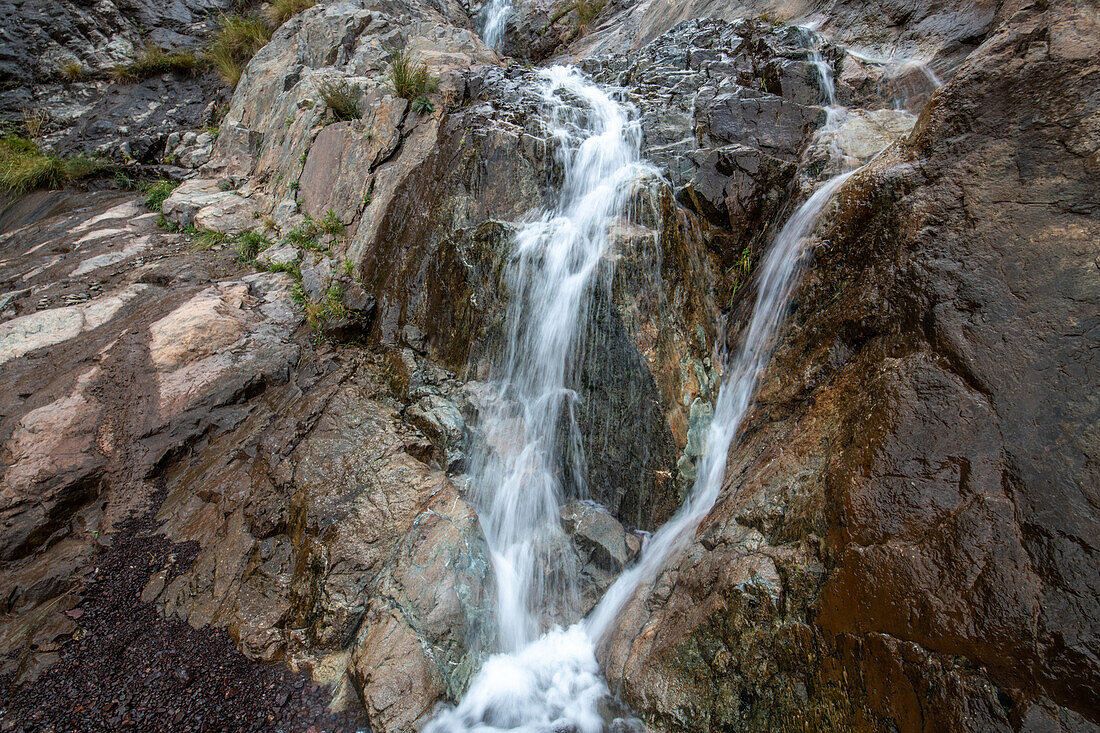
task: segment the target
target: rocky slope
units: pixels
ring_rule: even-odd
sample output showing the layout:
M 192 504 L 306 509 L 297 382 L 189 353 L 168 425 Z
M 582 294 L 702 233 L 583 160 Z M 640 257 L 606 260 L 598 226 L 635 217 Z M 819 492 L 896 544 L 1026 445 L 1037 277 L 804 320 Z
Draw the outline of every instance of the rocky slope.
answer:
M 734 343 L 752 305 L 754 263 L 798 202 L 842 165 L 867 165 L 847 181 L 815 237 L 812 262 L 744 433 L 731 449 L 723 493 L 687 549 L 635 596 L 599 654 L 611 688 L 655 730 L 935 729 L 1097 730 L 1100 678 L 1095 368 L 1100 146 L 1096 12 L 1083 2 L 742 4 L 611 2 L 584 25 L 570 7 L 518 2 L 499 57 L 475 34 L 476 5 L 345 0 L 312 6 L 282 25 L 244 71 L 216 137 L 198 138 L 218 94 L 212 80 L 158 78 L 125 90 L 96 79 L 63 88 L 40 71 L 68 54 L 104 69 L 148 30 L 166 45 L 201 46 L 220 4 L 189 3 L 92 13 L 78 4 L 13 3 L 0 59 L 39 58 L 37 75 L 5 60 L 11 115 L 23 100 L 94 97 L 43 137 L 58 149 L 182 150 L 195 171 L 163 204 L 163 221 L 134 195 L 103 186 L 6 198 L 0 217 L 0 588 L 1 728 L 33 727 L 28 700 L 51 699 L 80 645 L 122 632 L 99 618 L 100 574 L 135 535 L 154 550 L 146 567 L 113 591 L 171 628 L 229 635 L 234 670 L 275 663 L 311 675 L 346 717 L 323 719 L 284 671 L 257 687 L 272 725 L 345 726 L 362 713 L 373 730 L 417 730 L 438 702 L 457 699 L 494 645 L 490 562 L 463 475 L 507 302 L 500 276 L 517 222 L 552 195 L 562 175 L 537 99 L 537 70 L 505 57 L 576 62 L 599 83 L 620 88 L 643 122 L 643 152 L 662 177 L 642 188 L 589 310 L 585 353 L 574 381 L 591 495 L 569 505 L 563 518 L 588 607 L 676 507 L 692 480 L 722 369 L 713 356 Z M 401 98 L 388 76 L 394 47 L 410 49 L 439 82 L 421 100 Z M 346 81 L 360 116 L 338 122 L 320 94 L 334 80 Z M 848 115 L 832 130 L 818 60 L 828 66 Z M 193 711 L 190 694 L 171 685 L 142 688 L 164 709 Z M 251 230 L 276 243 L 256 259 L 234 250 Z M 233 707 L 202 710 L 209 725 L 233 725 Z M 137 106 L 151 110 L 133 133 L 116 127 Z M 44 716 L 64 728 L 77 698 Z M 823 37 L 788 23 L 816 20 Z M 112 728 L 114 708 L 88 725 Z

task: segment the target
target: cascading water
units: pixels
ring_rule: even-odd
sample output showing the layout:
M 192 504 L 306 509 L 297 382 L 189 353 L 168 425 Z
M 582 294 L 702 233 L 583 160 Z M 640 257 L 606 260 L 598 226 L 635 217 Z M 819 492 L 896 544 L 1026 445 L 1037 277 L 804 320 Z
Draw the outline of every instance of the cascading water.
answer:
M 511 0 L 488 0 L 481 12 L 481 36 L 486 45 L 498 51 L 505 32 L 507 21 L 512 9 Z
M 540 733 L 559 730 L 596 733 L 608 727 L 600 709 L 609 692 L 596 660 L 595 649 L 639 586 L 654 576 L 712 508 L 721 490 L 728 453 L 768 361 L 798 277 L 804 246 L 825 208 L 852 171 L 828 180 L 791 215 L 760 263 L 753 314 L 733 359 L 728 363 L 706 439 L 706 448 L 695 482 L 682 507 L 647 542 L 638 561 L 621 574 L 589 616 L 566 629 L 556 627 L 536 638 L 540 607 L 554 592 L 568 593 L 568 588 L 549 589 L 541 578 L 554 578 L 549 538 L 561 532 L 558 515 L 560 493 L 555 438 L 571 395 L 565 382 L 569 360 L 574 358 L 593 274 L 608 248 L 608 230 L 624 210 L 634 184 L 653 170 L 640 159 L 638 126 L 630 122 L 625 109 L 574 70 L 551 68 L 543 95 L 563 156 L 565 183 L 559 205 L 520 230 L 509 276 L 513 299 L 508 316 L 508 347 L 495 405 L 481 422 L 490 448 L 477 464 L 472 477 L 497 579 L 503 653 L 490 657 L 457 707 L 440 709 L 425 733 L 517 731 Z M 821 75 L 831 125 L 844 114 L 833 94 L 831 70 L 814 50 L 812 60 Z M 563 92 L 584 102 L 583 114 L 565 100 Z

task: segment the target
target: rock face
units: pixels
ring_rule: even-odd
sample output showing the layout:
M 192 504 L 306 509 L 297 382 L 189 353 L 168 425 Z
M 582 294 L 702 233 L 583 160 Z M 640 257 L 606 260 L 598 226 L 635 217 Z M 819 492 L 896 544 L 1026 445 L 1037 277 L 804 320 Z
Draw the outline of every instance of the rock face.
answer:
M 809 3 L 619 2 L 588 8 L 517 1 L 502 52 L 536 62 L 558 55 L 613 88 L 638 116 L 643 155 L 660 171 L 640 182 L 596 281 L 573 382 L 581 444 L 586 485 L 568 484 L 560 551 L 580 581 L 582 611 L 590 609 L 692 486 L 723 370 L 717 355 L 734 348 L 751 312 L 757 262 L 799 201 L 842 168 L 864 166 L 845 183 L 813 236 L 811 264 L 728 462 L 722 494 L 685 549 L 630 601 L 599 653 L 611 689 L 655 730 L 1096 730 L 1100 723 L 1100 612 L 1095 350 L 1100 276 L 1100 143 L 1096 12 L 1082 3 L 839 0 Z M 14 22 L 0 32 L 0 79 L 16 84 L 0 115 L 47 98 L 53 120 L 42 137 L 59 151 L 100 150 L 152 161 L 170 152 L 190 175 L 162 204 L 163 222 L 233 237 L 262 231 L 273 243 L 250 260 L 222 241 L 203 251 L 187 232 L 167 232 L 136 194 L 88 190 L 32 194 L 0 204 L 0 681 L 30 685 L 80 632 L 78 611 L 100 559 L 132 516 L 148 516 L 174 559 L 140 580 L 142 606 L 176 623 L 222 629 L 248 659 L 305 671 L 332 690 L 334 707 L 363 711 L 375 731 L 417 730 L 439 702 L 458 699 L 496 643 L 491 565 L 464 473 L 500 342 L 514 233 L 563 183 L 557 144 L 541 115 L 541 71 L 502 59 L 475 35 L 476 7 L 450 2 L 324 0 L 287 21 L 248 65 L 217 134 L 200 131 L 220 97 L 210 78 L 158 77 L 127 88 L 94 78 L 70 84 L 36 79 L 73 57 L 97 72 L 132 57 L 141 27 L 166 48 L 199 48 L 224 2 L 82 4 L 7 2 Z M 424 61 L 435 83 L 403 98 L 390 77 L 393 48 Z M 338 121 L 321 90 L 342 81 L 360 113 Z M 829 39 L 783 21 L 814 21 Z M 829 110 L 829 77 L 844 114 Z
M 605 653 L 610 677 L 629 701 L 664 727 L 686 729 L 862 726 L 877 718 L 901 729 L 1096 729 L 1097 719 L 1096 561 L 1095 472 L 1085 457 L 1098 451 L 1089 427 L 1095 412 L 1080 335 L 1094 326 L 1098 279 L 1095 265 L 1097 137 L 1087 121 L 1095 115 L 1095 64 L 1083 54 L 1082 38 L 1097 36 L 1094 22 L 1069 8 L 1018 7 L 926 107 L 914 135 L 849 180 L 826 226 L 786 338 L 781 342 L 744 436 L 731 452 L 726 488 L 691 547 L 631 608 Z

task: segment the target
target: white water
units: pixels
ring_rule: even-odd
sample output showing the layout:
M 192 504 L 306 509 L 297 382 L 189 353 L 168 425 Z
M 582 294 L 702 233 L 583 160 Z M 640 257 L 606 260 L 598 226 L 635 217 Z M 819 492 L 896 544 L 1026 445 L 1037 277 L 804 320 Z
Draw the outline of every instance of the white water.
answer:
M 576 465 L 577 451 L 560 451 L 563 426 L 567 445 L 579 445 L 579 434 L 573 419 L 570 374 L 583 346 L 580 342 L 594 280 L 600 267 L 608 267 L 609 229 L 625 211 L 637 180 L 656 171 L 642 163 L 639 152 L 641 131 L 627 109 L 575 70 L 555 66 L 547 71 L 541 93 L 549 133 L 555 141 L 564 179 L 557 204 L 550 210 L 540 212 L 517 233 L 505 280 L 510 297 L 506 321 L 506 349 L 492 381 L 495 394 L 478 416 L 488 447 L 471 458 L 471 480 L 480 519 L 493 560 L 499 608 L 500 649 L 517 652 L 546 630 L 542 617 L 547 609 L 567 609 L 574 604 L 571 573 L 560 567 L 562 542 L 569 543 L 560 526 L 561 476 L 565 472 L 583 492 L 583 466 Z
M 500 51 L 500 45 L 504 35 L 508 18 L 512 10 L 511 0 L 489 0 L 481 11 L 482 23 L 481 36 L 485 43 L 496 51 Z
M 558 465 L 554 441 L 560 418 L 572 397 L 565 380 L 584 320 L 585 303 L 597 266 L 608 249 L 608 229 L 623 215 L 633 186 L 652 170 L 639 157 L 639 132 L 624 108 L 574 70 L 551 68 L 543 97 L 564 157 L 565 183 L 558 206 L 521 230 L 508 278 L 513 297 L 508 316 L 509 344 L 494 410 L 482 418 L 490 448 L 473 470 L 479 511 L 496 572 L 502 652 L 489 658 L 456 708 L 442 708 L 424 730 L 429 733 L 521 731 L 539 733 L 562 730 L 598 733 L 607 727 L 599 708 L 609 694 L 594 652 L 636 590 L 655 576 L 675 552 L 686 545 L 721 491 L 729 451 L 769 359 L 797 282 L 805 244 L 823 211 L 851 172 L 827 180 L 790 218 L 760 262 L 752 318 L 725 372 L 695 483 L 681 508 L 647 542 L 637 563 L 622 573 L 588 617 L 566 629 L 555 627 L 540 635 L 540 610 L 557 594 L 569 594 L 569 587 L 553 587 L 553 540 L 561 531 L 558 516 L 561 492 L 557 471 L 582 468 Z M 836 107 L 830 68 L 817 63 L 828 107 Z M 561 93 L 583 100 L 588 113 L 580 116 Z

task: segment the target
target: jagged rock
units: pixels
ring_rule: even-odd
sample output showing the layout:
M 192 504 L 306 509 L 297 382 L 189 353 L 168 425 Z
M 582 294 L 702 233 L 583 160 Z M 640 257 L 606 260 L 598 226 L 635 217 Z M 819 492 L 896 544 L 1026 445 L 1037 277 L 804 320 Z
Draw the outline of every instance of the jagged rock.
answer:
M 290 244 L 281 244 L 262 250 L 257 256 L 257 263 L 265 267 L 270 267 L 273 265 L 287 265 L 295 263 L 299 261 L 301 254 L 297 248 Z

